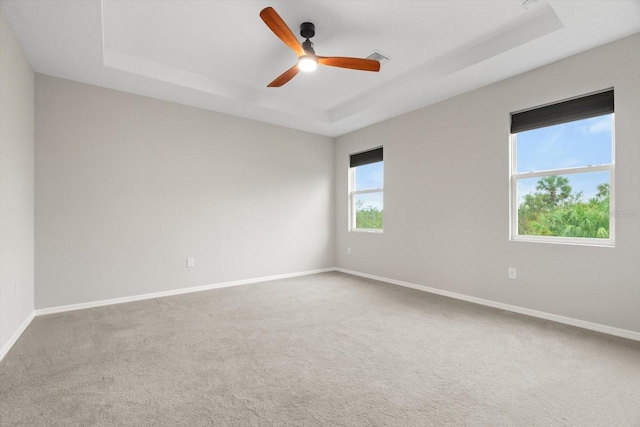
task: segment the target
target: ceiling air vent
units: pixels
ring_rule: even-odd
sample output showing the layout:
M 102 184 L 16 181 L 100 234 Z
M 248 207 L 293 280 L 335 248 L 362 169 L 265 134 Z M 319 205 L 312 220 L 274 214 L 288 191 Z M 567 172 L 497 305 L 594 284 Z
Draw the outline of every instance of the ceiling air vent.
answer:
M 390 58 L 387 56 L 376 50 L 365 58 L 368 59 L 375 60 L 379 62 L 380 62 L 381 66 L 388 62 L 389 62 Z

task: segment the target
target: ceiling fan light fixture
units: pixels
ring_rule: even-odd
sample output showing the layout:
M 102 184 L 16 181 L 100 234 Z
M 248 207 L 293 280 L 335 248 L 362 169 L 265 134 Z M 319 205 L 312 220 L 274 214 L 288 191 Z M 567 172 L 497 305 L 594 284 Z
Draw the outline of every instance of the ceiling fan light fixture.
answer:
M 315 70 L 316 70 L 318 64 L 317 59 L 315 56 L 309 55 L 304 55 L 299 58 L 298 64 L 298 68 L 302 71 L 307 72 L 311 72 Z

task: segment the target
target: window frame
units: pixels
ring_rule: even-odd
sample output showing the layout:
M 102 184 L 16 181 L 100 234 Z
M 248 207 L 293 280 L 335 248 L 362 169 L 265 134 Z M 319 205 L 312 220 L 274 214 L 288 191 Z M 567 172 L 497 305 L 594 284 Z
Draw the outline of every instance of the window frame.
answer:
M 510 193 L 510 241 L 541 243 L 562 244 L 588 246 L 615 247 L 615 215 L 611 215 L 615 210 L 615 112 L 600 115 L 611 115 L 611 163 L 570 168 L 563 168 L 543 170 L 531 172 L 517 172 L 517 133 L 510 133 L 509 149 L 510 160 L 509 177 Z M 556 175 L 572 175 L 603 171 L 609 171 L 609 239 L 553 236 L 518 235 L 518 202 L 517 185 L 519 179 L 546 177 Z M 549 125 L 541 127 L 549 127 L 554 125 Z
M 383 163 L 383 186 L 378 188 L 369 188 L 361 190 L 355 190 L 356 178 L 356 169 L 361 166 L 349 167 L 348 185 L 349 203 L 348 216 L 349 214 L 348 223 L 348 232 L 355 232 L 369 233 L 382 234 L 384 231 L 384 221 L 383 224 L 383 228 L 379 229 L 363 228 L 356 228 L 356 201 L 357 195 L 364 194 L 382 193 L 383 205 L 384 206 L 384 159 L 378 162 L 373 162 L 369 164 L 379 163 Z M 384 207 L 383 208 L 383 222 L 384 220 Z M 359 153 L 349 154 L 352 155 Z

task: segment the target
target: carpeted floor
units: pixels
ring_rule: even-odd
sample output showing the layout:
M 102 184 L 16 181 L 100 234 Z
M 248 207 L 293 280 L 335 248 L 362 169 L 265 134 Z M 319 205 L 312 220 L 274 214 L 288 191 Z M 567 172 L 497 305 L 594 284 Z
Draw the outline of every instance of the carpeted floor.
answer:
M 328 426 L 640 426 L 640 343 L 496 310 L 339 273 L 330 273 L 37 317 L 0 365 L 0 426 Z

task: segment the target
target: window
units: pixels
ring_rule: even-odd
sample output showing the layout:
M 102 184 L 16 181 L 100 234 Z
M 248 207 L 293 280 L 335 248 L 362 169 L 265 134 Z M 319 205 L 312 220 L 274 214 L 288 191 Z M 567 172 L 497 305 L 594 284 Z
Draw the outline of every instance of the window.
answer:
M 517 113 L 511 114 L 511 240 L 614 246 L 614 217 L 609 212 L 613 212 L 614 194 L 614 102 L 613 89 Z
M 349 227 L 350 231 L 382 232 L 383 228 L 383 147 L 350 155 L 349 194 L 350 201 L 349 218 Z

